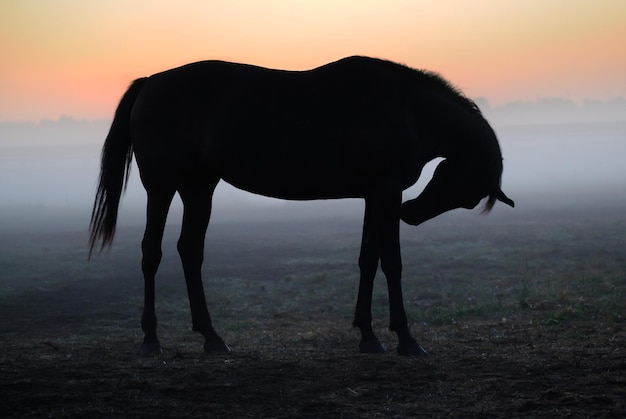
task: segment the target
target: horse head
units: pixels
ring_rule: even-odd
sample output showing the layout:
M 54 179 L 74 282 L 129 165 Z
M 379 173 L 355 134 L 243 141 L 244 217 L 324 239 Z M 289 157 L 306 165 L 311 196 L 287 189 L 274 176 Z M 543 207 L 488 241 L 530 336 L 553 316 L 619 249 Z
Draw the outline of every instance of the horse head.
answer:
M 418 225 L 447 211 L 458 208 L 472 209 L 478 205 L 483 198 L 487 197 L 483 213 L 489 212 L 497 200 L 514 208 L 514 201 L 507 197 L 501 189 L 502 159 L 500 149 L 495 134 L 485 121 L 487 131 L 480 146 L 468 152 L 456 154 L 442 161 L 437 167 L 432 178 L 420 195 L 414 199 L 404 202 L 401 209 L 401 219 L 411 225 Z

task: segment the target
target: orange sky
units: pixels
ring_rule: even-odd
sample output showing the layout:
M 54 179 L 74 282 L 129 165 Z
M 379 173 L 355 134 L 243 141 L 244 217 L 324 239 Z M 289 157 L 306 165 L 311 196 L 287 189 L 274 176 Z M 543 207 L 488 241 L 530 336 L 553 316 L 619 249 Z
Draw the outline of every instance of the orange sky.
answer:
M 62 115 L 93 119 L 111 118 L 118 100 L 132 79 L 201 59 L 221 59 L 289 69 L 307 69 L 350 55 L 359 54 L 380 57 L 439 72 L 472 97 L 485 97 L 494 106 L 510 101 L 560 96 L 576 100 L 587 98 L 605 100 L 626 95 L 626 1 L 531 0 L 471 1 L 269 0 L 260 1 L 226 0 L 174 2 L 166 1 L 62 1 L 0 1 L 0 121 L 54 119 Z

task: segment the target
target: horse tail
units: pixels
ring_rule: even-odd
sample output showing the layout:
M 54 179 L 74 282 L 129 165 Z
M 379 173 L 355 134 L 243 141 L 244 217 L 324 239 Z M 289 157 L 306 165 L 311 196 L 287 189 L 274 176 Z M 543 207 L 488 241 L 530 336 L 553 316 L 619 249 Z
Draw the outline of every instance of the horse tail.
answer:
M 136 100 L 147 78 L 141 78 L 134 81 L 123 96 L 116 110 L 114 118 L 101 153 L 101 167 L 96 195 L 90 221 L 89 254 L 90 258 L 97 241 L 101 239 L 100 250 L 111 245 L 114 236 L 119 204 L 122 193 L 125 189 L 130 173 L 133 151 L 131 139 L 130 116 Z

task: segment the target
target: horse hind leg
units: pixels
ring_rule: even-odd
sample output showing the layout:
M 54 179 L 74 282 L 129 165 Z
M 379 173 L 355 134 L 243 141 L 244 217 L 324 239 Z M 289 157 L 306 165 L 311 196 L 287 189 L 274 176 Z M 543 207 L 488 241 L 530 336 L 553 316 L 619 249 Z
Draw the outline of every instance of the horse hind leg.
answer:
M 181 232 L 177 247 L 182 262 L 187 288 L 192 317 L 192 329 L 202 334 L 205 338 L 204 351 L 211 353 L 217 353 L 230 352 L 229 348 L 215 331 L 208 310 L 201 275 L 201 268 L 204 256 L 204 240 L 211 214 L 212 194 L 217 182 L 216 181 L 208 187 L 202 188 L 180 189 L 179 191 L 184 207 L 183 220 Z
M 148 196 L 146 220 L 146 226 L 142 242 L 142 270 L 144 278 L 144 307 L 141 322 L 144 338 L 140 352 L 143 357 L 155 353 L 161 353 L 162 349 L 156 333 L 157 323 L 155 311 L 155 276 L 161 260 L 162 254 L 161 250 L 163 233 L 170 204 L 175 192 L 172 188 L 172 191 L 160 192 L 148 192 Z

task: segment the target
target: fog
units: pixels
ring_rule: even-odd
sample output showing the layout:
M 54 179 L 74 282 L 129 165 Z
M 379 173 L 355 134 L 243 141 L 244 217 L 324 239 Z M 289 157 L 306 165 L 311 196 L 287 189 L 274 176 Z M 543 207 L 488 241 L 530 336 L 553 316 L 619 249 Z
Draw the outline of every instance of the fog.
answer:
M 521 102 L 493 109 L 479 100 L 486 116 L 497 132 L 504 157 L 503 191 L 516 201 L 516 211 L 533 208 L 560 208 L 590 205 L 599 206 L 624 205 L 626 201 L 626 163 L 626 101 L 573 103 L 566 100 L 552 100 L 535 103 Z M 99 170 L 99 154 L 111 121 L 86 121 L 63 117 L 56 121 L 42 121 L 38 123 L 0 123 L 0 232 L 28 227 L 56 227 L 60 218 L 76 231 L 87 229 Z M 362 216 L 362 202 L 355 200 L 304 202 L 289 202 L 262 197 L 238 190 L 221 182 L 215 194 L 214 222 L 292 216 L 297 218 L 326 213 Z M 131 177 L 120 211 L 120 224 L 142 225 L 146 195 L 140 183 L 137 168 L 133 165 Z M 426 167 L 418 184 L 405 192 L 405 199 L 414 197 L 430 178 L 437 162 L 433 162 Z M 176 197 L 170 216 L 170 223 L 180 223 L 181 204 Z M 503 205 L 496 205 L 496 212 L 515 214 Z

